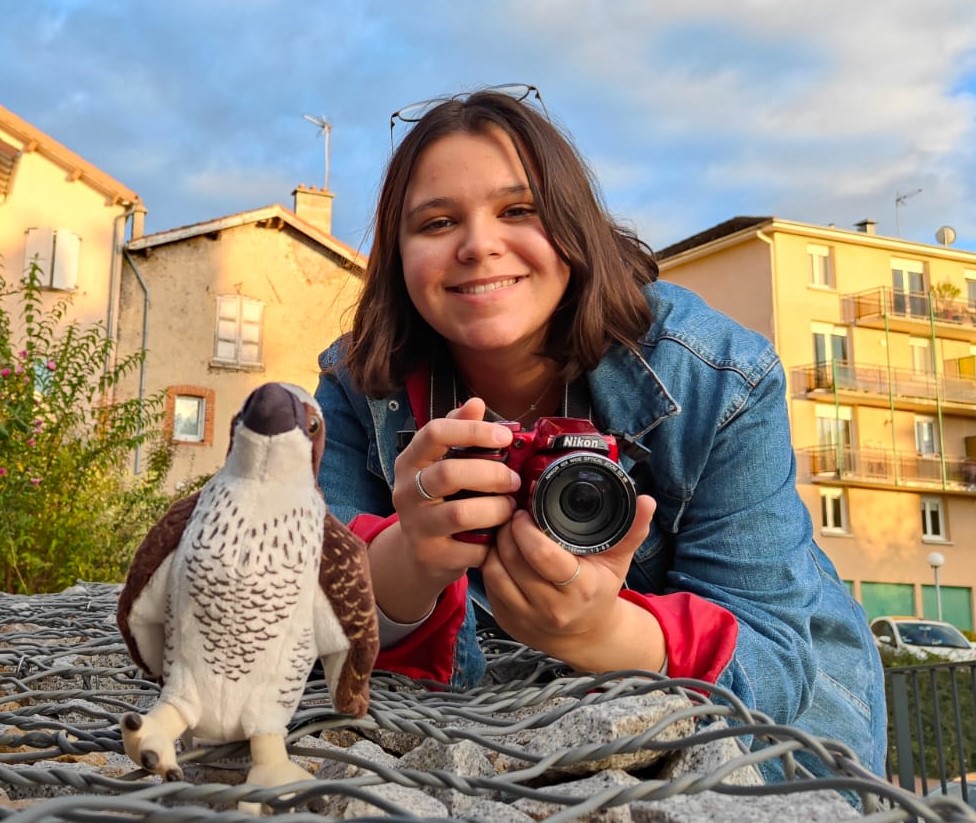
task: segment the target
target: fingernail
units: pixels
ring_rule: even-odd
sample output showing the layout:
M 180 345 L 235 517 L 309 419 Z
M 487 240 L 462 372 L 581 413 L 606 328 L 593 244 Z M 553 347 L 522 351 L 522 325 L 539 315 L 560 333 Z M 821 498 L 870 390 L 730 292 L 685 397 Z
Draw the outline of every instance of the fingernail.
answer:
M 519 474 L 511 470 L 510 475 L 510 486 L 512 489 L 516 489 L 520 488 L 521 484 L 521 478 Z

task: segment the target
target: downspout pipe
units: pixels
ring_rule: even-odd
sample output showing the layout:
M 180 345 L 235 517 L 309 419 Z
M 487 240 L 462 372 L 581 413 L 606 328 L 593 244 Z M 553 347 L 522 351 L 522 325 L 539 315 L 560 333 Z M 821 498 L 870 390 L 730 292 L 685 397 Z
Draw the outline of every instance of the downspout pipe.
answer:
M 143 311 L 141 349 L 143 357 L 140 363 L 138 397 L 141 409 L 145 398 L 146 370 L 146 357 L 148 349 L 148 320 L 150 304 L 150 294 L 148 286 L 137 264 L 127 248 L 123 246 L 122 253 L 126 261 L 131 268 L 143 293 Z M 138 475 L 141 471 L 141 445 L 137 445 L 134 452 L 133 472 Z
M 112 248 L 110 266 L 110 277 L 108 293 L 106 321 L 106 329 L 109 339 L 114 342 L 118 342 L 115 327 L 116 301 L 116 293 L 119 286 L 121 275 L 122 255 L 125 245 L 125 224 L 142 205 L 136 202 L 128 204 L 125 212 L 116 216 L 113 220 Z M 107 374 L 110 368 L 110 362 L 107 358 L 103 366 L 103 374 Z

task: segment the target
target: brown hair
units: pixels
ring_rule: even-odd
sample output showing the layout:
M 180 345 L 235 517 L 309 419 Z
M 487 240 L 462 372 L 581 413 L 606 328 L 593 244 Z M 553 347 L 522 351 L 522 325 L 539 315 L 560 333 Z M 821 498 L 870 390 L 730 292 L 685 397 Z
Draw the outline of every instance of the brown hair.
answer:
M 567 136 L 531 107 L 503 94 L 483 90 L 463 99 L 450 99 L 430 110 L 404 137 L 389 162 L 374 217 L 374 240 L 344 362 L 357 386 L 370 396 L 381 396 L 403 385 L 408 375 L 439 348 L 440 338 L 415 309 L 406 291 L 398 240 L 404 200 L 413 169 L 421 153 L 434 141 L 455 133 L 482 134 L 495 127 L 509 135 L 526 172 L 539 216 L 554 246 L 571 269 L 566 294 L 551 317 L 542 354 L 555 360 L 567 380 L 595 367 L 613 343 L 633 348 L 650 323 L 650 312 L 640 287 L 656 279 L 658 268 L 652 252 L 633 232 L 618 225 L 607 213 L 599 197 L 593 175 Z

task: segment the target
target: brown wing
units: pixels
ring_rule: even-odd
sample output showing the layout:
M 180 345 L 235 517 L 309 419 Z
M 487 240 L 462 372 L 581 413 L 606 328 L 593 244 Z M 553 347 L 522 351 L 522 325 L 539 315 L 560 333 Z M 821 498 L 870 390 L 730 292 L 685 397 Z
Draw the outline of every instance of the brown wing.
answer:
M 365 543 L 330 513 L 326 515 L 319 580 L 321 588 L 330 602 L 350 644 L 348 655 L 343 665 L 336 691 L 332 696 L 333 703 L 339 711 L 361 717 L 367 712 L 369 695 L 369 678 L 379 649 L 378 626 L 366 547 Z
M 199 496 L 197 492 L 176 502 L 149 531 L 135 553 L 119 598 L 117 610 L 117 622 L 123 639 L 134 662 L 145 671 L 158 676 L 160 672 L 153 672 L 144 659 L 129 623 L 130 613 L 137 599 L 163 561 L 178 547 L 183 533 L 196 506 Z

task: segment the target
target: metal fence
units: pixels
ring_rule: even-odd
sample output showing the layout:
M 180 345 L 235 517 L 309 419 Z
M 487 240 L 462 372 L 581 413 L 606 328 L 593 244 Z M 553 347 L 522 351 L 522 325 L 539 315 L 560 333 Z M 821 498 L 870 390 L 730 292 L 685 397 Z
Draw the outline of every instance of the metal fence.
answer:
M 561 823 L 579 820 L 688 820 L 691 807 L 709 796 L 716 805 L 693 819 L 780 820 L 840 819 L 831 814 L 806 814 L 812 797 L 843 790 L 862 799 L 862 819 L 874 822 L 976 820 L 976 814 L 949 798 L 925 798 L 868 774 L 844 746 L 773 722 L 761 713 L 750 711 L 728 692 L 700 681 L 676 680 L 644 672 L 617 672 L 596 676 L 574 676 L 555 661 L 512 642 L 486 640 L 489 676 L 483 687 L 459 692 L 393 675 L 374 674 L 369 715 L 358 721 L 334 713 L 323 681 L 311 679 L 288 733 L 289 754 L 305 760 L 320 776 L 279 790 L 242 784 L 241 745 L 186 747 L 179 758 L 188 780 L 166 783 L 136 767 L 123 756 L 118 723 L 123 711 L 144 710 L 158 698 L 159 686 L 144 679 L 128 658 L 113 621 L 118 587 L 88 585 L 60 595 L 21 597 L 0 594 L 0 785 L 12 802 L 0 802 L 0 822 L 13 823 L 120 820 L 171 823 L 198 821 L 237 823 L 251 819 L 232 808 L 241 801 L 264 804 L 268 815 L 300 823 L 329 819 L 311 811 L 315 804 L 339 798 L 371 811 L 354 814 L 350 805 L 338 818 L 385 821 L 526 819 L 475 811 L 488 800 L 505 809 L 536 803 L 534 818 Z M 600 769 L 625 780 L 580 790 L 565 778 L 587 762 L 627 763 L 654 752 L 670 760 L 724 743 L 724 757 L 669 776 L 658 767 Z M 629 707 L 649 696 L 664 696 L 672 708 L 645 729 L 624 726 L 606 739 L 580 732 L 582 717 L 617 713 L 629 722 Z M 476 746 L 495 764 L 509 764 L 480 774 L 423 762 L 416 754 L 435 742 L 452 751 Z M 778 760 L 790 779 L 778 784 L 734 780 L 735 774 Z M 446 815 L 425 814 L 394 791 L 454 798 Z M 351 738 L 403 755 L 395 762 L 359 756 Z M 233 768 L 236 758 L 237 778 L 214 779 L 215 769 Z M 666 815 L 661 809 L 679 800 L 684 814 Z M 802 764 L 820 763 L 824 776 L 814 777 Z M 750 751 L 746 740 L 764 740 L 766 748 Z
M 976 797 L 976 661 L 954 662 L 933 660 L 915 665 L 892 667 L 885 670 L 889 721 L 888 777 L 902 787 L 923 796 L 948 793 L 955 782 L 958 794 L 965 802 Z

